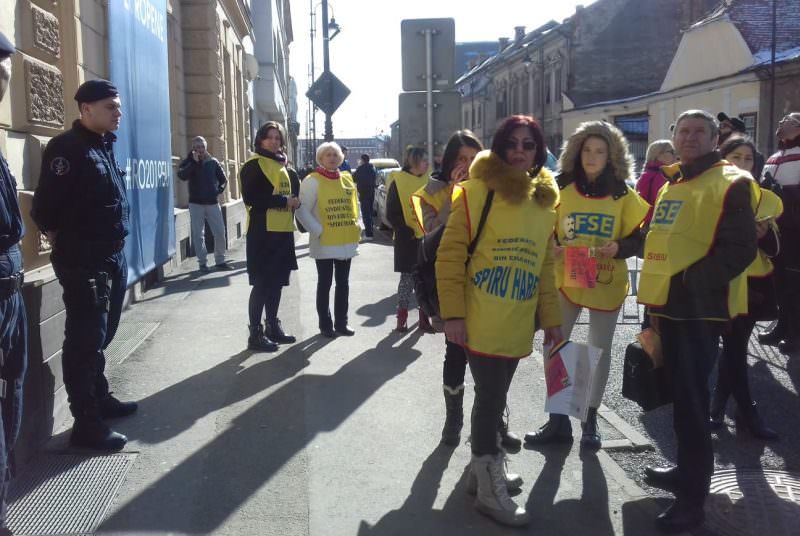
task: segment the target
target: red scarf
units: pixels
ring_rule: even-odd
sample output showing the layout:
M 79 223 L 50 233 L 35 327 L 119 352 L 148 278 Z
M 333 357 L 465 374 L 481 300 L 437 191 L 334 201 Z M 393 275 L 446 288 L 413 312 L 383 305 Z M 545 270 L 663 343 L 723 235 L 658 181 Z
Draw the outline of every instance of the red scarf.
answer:
M 316 166 L 315 172 L 329 179 L 334 180 L 338 180 L 341 175 L 339 170 L 329 171 L 321 166 Z

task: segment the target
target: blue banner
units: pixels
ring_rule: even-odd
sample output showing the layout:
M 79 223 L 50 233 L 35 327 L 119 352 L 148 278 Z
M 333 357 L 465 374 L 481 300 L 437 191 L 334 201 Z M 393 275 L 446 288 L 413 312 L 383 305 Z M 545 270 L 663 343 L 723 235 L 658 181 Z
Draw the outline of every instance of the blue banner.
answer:
M 130 211 L 130 234 L 126 240 L 125 251 L 128 263 L 128 285 L 136 282 L 148 272 L 168 261 L 175 251 L 173 180 L 172 173 L 166 0 L 114 0 L 108 3 L 108 33 L 110 57 L 110 81 L 119 88 L 123 114 L 115 148 L 116 156 L 126 174 L 126 182 Z

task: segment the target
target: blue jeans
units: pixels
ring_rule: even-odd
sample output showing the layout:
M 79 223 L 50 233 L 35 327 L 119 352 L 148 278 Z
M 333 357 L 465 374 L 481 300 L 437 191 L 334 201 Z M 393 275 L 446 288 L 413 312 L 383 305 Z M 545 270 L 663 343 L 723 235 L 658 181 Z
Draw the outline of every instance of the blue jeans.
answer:
M 0 417 L 0 527 L 5 527 L 6 513 L 5 501 L 10 476 L 9 459 L 17 438 L 21 423 L 23 396 L 23 382 L 27 364 L 27 328 L 25 307 L 22 295 L 19 291 L 5 299 L 0 299 L 0 349 L 3 353 L 2 378 L 6 383 L 6 394 L 0 401 L 1 406 Z M 19 247 L 15 245 L 6 252 L 0 255 L 0 277 L 8 277 L 22 269 L 22 259 Z
M 723 322 L 697 320 L 676 321 L 661 317 L 659 323 L 666 372 L 671 377 L 673 388 L 673 426 L 677 441 L 677 461 L 679 480 L 676 498 L 689 504 L 701 506 L 708 494 L 710 479 L 714 470 L 714 455 L 709 423 L 710 412 L 708 380 L 718 353 L 718 344 Z

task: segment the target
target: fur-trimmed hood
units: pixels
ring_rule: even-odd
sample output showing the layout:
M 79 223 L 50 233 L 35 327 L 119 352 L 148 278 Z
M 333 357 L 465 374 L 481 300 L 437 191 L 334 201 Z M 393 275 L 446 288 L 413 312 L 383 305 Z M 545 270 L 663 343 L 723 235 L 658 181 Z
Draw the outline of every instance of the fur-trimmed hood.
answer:
M 528 172 L 521 171 L 509 165 L 497 155 L 489 150 L 485 150 L 478 153 L 471 166 L 469 172 L 470 180 L 483 181 L 489 189 L 494 191 L 509 203 L 518 204 L 527 199 L 533 199 L 544 208 L 553 208 L 558 200 L 558 188 L 552 175 L 546 168 L 542 168 L 536 177 L 532 177 Z
M 630 152 L 628 143 L 622 132 L 616 126 L 604 121 L 590 121 L 582 123 L 570 137 L 564 142 L 559 160 L 559 167 L 560 173 L 571 181 L 576 178 L 575 167 L 578 163 L 578 159 L 585 140 L 590 137 L 599 137 L 607 142 L 609 149 L 609 160 L 608 165 L 615 181 L 622 183 L 633 178 L 635 161 Z

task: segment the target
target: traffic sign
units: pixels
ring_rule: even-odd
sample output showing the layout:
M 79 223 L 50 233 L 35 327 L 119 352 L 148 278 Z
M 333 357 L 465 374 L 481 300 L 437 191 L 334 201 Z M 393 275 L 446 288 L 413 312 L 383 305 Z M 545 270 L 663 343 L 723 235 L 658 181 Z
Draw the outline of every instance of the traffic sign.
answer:
M 316 106 L 326 114 L 331 115 L 335 112 L 349 95 L 351 91 L 331 72 L 327 71 L 322 73 L 306 93 L 306 97 L 312 101 Z
M 401 148 L 405 148 L 409 145 L 427 147 L 427 92 L 406 92 L 399 95 L 399 124 Z M 440 156 L 449 138 L 453 133 L 461 128 L 460 116 L 461 112 L 461 94 L 456 91 L 433 92 L 433 152 L 432 156 Z
M 404 91 L 423 91 L 427 90 L 426 73 L 426 31 L 431 31 L 432 90 L 446 90 L 454 88 L 455 78 L 455 23 L 453 18 L 439 18 L 437 19 L 406 19 L 401 22 L 402 85 Z

